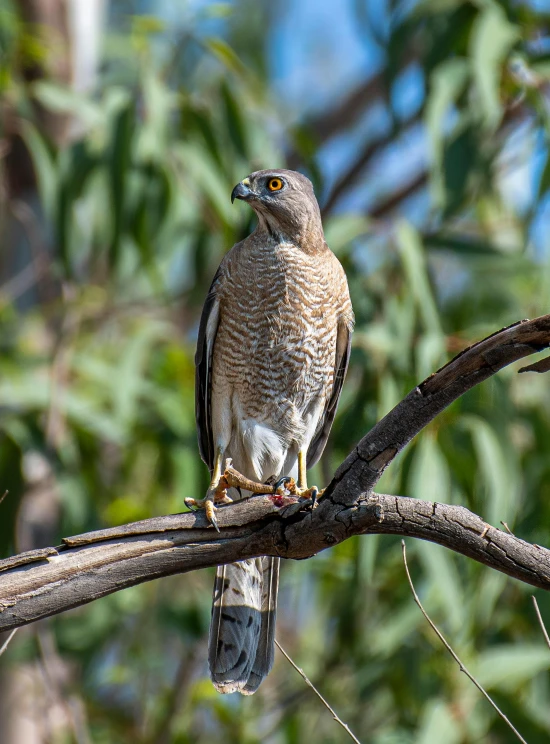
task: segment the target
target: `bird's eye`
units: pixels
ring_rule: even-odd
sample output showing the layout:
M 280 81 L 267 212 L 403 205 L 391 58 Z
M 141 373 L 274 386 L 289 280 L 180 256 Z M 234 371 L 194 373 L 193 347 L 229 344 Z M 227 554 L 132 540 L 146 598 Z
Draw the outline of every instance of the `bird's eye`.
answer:
M 273 192 L 281 190 L 283 186 L 283 182 L 282 179 L 278 178 L 271 178 L 268 182 L 267 186 L 269 190 Z

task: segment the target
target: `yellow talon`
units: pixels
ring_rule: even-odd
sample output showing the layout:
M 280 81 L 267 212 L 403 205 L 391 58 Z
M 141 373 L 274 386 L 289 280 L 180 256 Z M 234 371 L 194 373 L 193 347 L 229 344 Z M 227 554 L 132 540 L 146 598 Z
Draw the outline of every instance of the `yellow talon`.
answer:
M 216 510 L 215 503 L 231 503 L 232 499 L 227 495 L 228 483 L 221 473 L 221 462 L 223 455 L 223 451 L 220 447 L 217 452 L 211 483 L 204 499 L 200 500 L 192 498 L 185 498 L 184 503 L 189 508 L 204 509 L 206 518 L 214 527 L 219 532 L 217 521 L 215 514 Z
M 207 498 L 205 501 L 205 512 L 207 520 L 213 525 L 217 532 L 220 532 L 217 522 L 217 519 L 215 515 L 216 508 L 214 505 L 213 501 Z

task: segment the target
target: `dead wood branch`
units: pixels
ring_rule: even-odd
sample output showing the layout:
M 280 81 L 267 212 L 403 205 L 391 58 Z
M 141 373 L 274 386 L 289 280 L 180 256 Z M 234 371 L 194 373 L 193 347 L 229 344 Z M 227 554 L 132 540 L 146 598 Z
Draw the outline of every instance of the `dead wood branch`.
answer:
M 496 333 L 464 351 L 417 387 L 367 434 L 339 468 L 315 511 L 295 511 L 296 500 L 275 495 L 263 495 L 218 508 L 219 534 L 207 524 L 203 512 L 170 515 L 65 539 L 62 547 L 37 550 L 0 561 L 0 631 L 6 631 L 86 603 L 110 593 L 155 578 L 262 555 L 276 555 L 287 558 L 304 559 L 353 535 L 383 533 L 414 537 L 435 542 L 533 586 L 550 591 L 550 550 L 531 544 L 491 526 L 464 508 L 372 492 L 377 482 L 396 454 L 440 412 L 465 392 L 511 363 L 550 347 L 550 314 L 531 321 L 523 321 Z

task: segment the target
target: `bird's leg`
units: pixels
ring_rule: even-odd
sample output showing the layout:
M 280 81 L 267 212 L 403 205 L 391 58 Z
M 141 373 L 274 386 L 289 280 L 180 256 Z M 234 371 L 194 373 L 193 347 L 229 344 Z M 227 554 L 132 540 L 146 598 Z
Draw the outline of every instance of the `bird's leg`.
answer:
M 275 494 L 282 495 L 289 494 L 298 498 L 300 502 L 300 508 L 307 507 L 315 508 L 318 496 L 322 493 L 314 486 L 308 488 L 307 484 L 306 463 L 306 455 L 305 451 L 300 451 L 298 457 L 298 483 L 291 477 L 282 477 L 273 485 L 259 483 L 248 479 L 232 467 L 230 457 L 226 460 L 223 474 L 221 468 L 224 451 L 220 446 L 217 451 L 211 482 L 206 495 L 204 499 L 184 498 L 185 504 L 190 508 L 204 508 L 208 521 L 219 531 L 215 514 L 216 510 L 215 503 L 229 504 L 233 500 L 228 496 L 227 490 L 232 487 L 242 489 L 255 494 Z
M 189 508 L 204 508 L 207 519 L 215 528 L 219 532 L 217 521 L 215 514 L 216 508 L 214 503 L 231 503 L 232 499 L 228 496 L 227 491 L 229 485 L 226 480 L 221 471 L 221 466 L 224 450 L 220 446 L 217 450 L 211 482 L 206 495 L 204 499 L 198 500 L 191 498 L 185 498 L 184 501 Z
M 306 458 L 306 453 L 301 449 L 298 454 L 298 490 L 303 492 L 303 491 L 307 490 L 307 481 Z
M 298 454 L 298 482 L 297 484 L 291 479 L 289 484 L 285 486 L 290 493 L 297 496 L 302 500 L 306 501 L 308 506 L 311 505 L 311 509 L 315 508 L 319 494 L 319 490 L 316 486 L 308 487 L 307 482 L 306 451 L 300 450 Z

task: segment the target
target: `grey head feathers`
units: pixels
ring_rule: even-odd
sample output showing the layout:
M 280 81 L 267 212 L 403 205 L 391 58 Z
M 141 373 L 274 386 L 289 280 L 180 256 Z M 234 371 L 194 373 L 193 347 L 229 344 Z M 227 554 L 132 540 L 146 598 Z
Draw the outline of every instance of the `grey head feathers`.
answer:
M 279 242 L 291 239 L 306 250 L 324 249 L 325 245 L 319 205 L 316 199 L 311 181 L 299 172 L 283 169 L 256 171 L 236 185 L 232 193 L 232 200 L 239 199 L 247 202 L 255 211 L 259 219 L 258 229 L 266 231 L 278 238 Z

